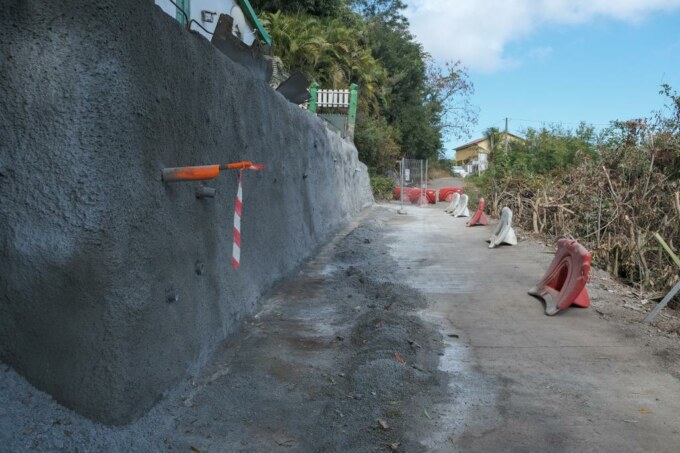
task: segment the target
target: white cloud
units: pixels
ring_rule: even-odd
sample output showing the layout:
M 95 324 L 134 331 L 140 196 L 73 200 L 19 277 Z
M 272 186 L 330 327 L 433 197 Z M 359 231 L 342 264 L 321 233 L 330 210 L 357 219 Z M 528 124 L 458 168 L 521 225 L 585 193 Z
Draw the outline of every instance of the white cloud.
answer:
M 680 0 L 455 0 L 410 0 L 406 12 L 412 31 L 424 45 L 425 49 L 437 59 L 448 60 L 462 60 L 465 65 L 474 70 L 491 72 L 506 67 L 516 65 L 517 61 L 510 58 L 504 52 L 507 44 L 527 36 L 540 27 L 568 24 L 582 24 L 598 18 L 607 18 L 634 23 L 642 20 L 651 13 L 662 11 L 670 11 L 680 7 Z M 549 55 L 548 47 L 535 48 L 543 50 L 544 58 Z M 541 57 L 532 51 L 528 57 Z

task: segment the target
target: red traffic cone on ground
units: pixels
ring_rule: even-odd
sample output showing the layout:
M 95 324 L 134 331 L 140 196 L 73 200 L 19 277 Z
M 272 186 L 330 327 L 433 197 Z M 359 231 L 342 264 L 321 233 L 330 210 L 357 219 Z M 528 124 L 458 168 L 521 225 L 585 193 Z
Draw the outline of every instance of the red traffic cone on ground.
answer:
M 561 239 L 557 243 L 557 252 L 546 274 L 536 287 L 532 288 L 528 293 L 545 301 L 545 313 L 550 316 L 554 315 L 561 311 L 566 310 L 569 306 L 574 305 L 585 308 L 591 306 L 586 286 L 591 265 L 591 254 L 575 240 Z
M 484 212 L 485 202 L 483 198 L 480 198 L 477 210 L 471 219 L 467 224 L 468 227 L 480 225 L 483 226 L 488 225 L 489 222 L 487 217 Z

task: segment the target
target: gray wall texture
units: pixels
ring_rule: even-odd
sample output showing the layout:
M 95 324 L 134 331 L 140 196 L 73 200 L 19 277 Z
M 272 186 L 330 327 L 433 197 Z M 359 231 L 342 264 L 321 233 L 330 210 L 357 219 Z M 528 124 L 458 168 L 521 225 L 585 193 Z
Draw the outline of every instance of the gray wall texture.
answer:
M 101 422 L 121 425 L 141 415 L 181 379 L 201 368 L 218 342 L 237 330 L 241 318 L 253 311 L 262 292 L 293 269 L 337 228 L 372 200 L 366 169 L 357 159 L 356 149 L 325 128 L 320 120 L 287 101 L 223 55 L 198 34 L 185 31 L 150 0 L 72 0 L 68 1 L 4 0 L 0 18 L 0 358 L 65 405 Z M 163 185 L 160 176 L 163 167 L 233 162 L 246 159 L 267 165 L 263 172 L 245 172 L 241 270 L 230 268 L 236 172 L 227 172 L 207 185 L 217 188 L 216 199 L 195 199 L 198 182 Z

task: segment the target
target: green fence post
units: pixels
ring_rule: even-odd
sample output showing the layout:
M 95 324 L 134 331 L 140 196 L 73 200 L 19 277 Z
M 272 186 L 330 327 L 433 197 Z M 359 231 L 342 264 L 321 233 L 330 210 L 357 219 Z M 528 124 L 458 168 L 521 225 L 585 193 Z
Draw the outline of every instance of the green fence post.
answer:
M 309 92 L 311 97 L 309 102 L 309 106 L 308 110 L 313 113 L 316 113 L 317 105 L 317 95 L 319 84 L 316 82 L 312 82 L 310 86 Z
M 176 14 L 176 20 L 185 27 L 188 25 L 187 20 L 191 19 L 190 14 L 191 16 L 190 7 L 190 0 L 178 0 L 176 8 L 177 9 Z M 183 15 L 182 10 L 184 13 Z
M 356 116 L 357 111 L 358 91 L 358 86 L 353 83 L 350 86 L 350 100 L 348 116 L 347 137 L 349 141 L 353 141 L 355 128 Z

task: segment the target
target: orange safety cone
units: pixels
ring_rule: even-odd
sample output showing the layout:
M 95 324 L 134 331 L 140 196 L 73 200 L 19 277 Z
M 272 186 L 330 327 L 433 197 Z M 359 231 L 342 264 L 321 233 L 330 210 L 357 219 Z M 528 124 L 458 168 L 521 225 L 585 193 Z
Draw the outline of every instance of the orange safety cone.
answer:
M 489 221 L 487 217 L 484 212 L 485 202 L 483 198 L 480 198 L 477 210 L 469 222 L 466 224 L 468 227 L 480 225 L 483 226 L 488 225 Z
M 561 239 L 557 241 L 557 252 L 546 274 L 536 287 L 532 288 L 528 293 L 545 301 L 545 313 L 550 316 L 554 315 L 561 311 L 565 310 L 572 305 L 586 308 L 590 306 L 590 301 L 586 286 L 591 265 L 591 254 L 575 240 Z

